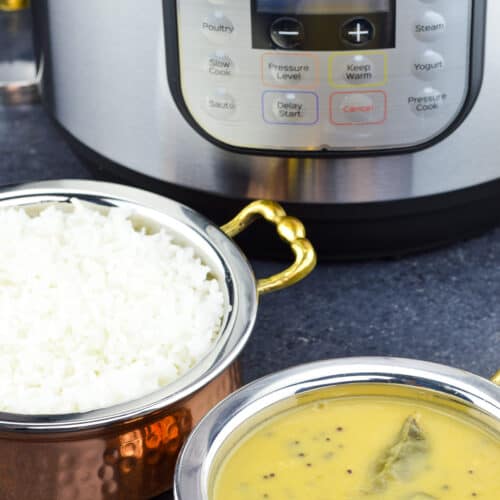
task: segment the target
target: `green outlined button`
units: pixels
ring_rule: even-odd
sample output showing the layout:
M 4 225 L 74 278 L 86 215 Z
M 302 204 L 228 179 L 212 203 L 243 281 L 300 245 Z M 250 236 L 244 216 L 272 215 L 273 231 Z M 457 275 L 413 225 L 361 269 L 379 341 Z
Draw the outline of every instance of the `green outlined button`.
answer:
M 386 84 L 388 71 L 387 66 L 387 54 L 383 52 L 370 52 L 356 52 L 337 54 L 331 54 L 329 61 L 329 82 L 332 87 L 337 88 L 371 87 L 378 86 L 382 86 Z

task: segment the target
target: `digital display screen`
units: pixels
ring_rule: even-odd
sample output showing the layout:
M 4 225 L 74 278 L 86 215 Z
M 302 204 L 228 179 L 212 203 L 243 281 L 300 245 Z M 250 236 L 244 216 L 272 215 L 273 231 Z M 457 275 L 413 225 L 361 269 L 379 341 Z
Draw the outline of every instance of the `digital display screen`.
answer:
M 311 51 L 372 50 L 386 48 L 394 48 L 396 43 L 396 0 L 251 0 L 252 12 L 252 45 L 253 49 Z
M 263 13 L 311 15 L 328 14 L 355 14 L 373 12 L 387 12 L 391 10 L 391 0 L 293 0 L 257 0 L 257 11 Z

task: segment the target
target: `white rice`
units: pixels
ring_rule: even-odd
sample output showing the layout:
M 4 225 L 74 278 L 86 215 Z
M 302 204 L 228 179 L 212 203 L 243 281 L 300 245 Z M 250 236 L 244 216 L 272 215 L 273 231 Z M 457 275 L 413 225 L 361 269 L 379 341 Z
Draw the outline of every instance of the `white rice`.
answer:
M 219 331 L 224 310 L 223 294 L 217 281 L 191 248 L 175 244 L 165 229 L 151 235 L 135 230 L 127 212 L 116 208 L 103 215 L 75 199 L 72 212 L 52 206 L 43 210 L 39 216 L 30 217 L 23 209 L 0 209 L 0 411 L 29 414 L 56 414 L 88 411 L 135 399 L 163 387 L 191 368 L 210 349 Z

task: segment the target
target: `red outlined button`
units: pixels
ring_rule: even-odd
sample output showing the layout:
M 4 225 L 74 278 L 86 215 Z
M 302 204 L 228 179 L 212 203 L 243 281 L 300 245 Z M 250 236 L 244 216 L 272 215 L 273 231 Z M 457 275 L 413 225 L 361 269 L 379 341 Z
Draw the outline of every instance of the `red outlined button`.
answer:
M 333 125 L 349 126 L 358 125 L 376 125 L 384 123 L 387 118 L 387 94 L 383 91 L 355 91 L 351 92 L 337 92 L 330 95 L 330 120 Z

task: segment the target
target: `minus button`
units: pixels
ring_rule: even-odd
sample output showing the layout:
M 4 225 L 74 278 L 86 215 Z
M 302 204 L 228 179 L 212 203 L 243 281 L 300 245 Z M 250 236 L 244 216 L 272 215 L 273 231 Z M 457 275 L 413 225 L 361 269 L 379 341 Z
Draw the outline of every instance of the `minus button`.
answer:
M 273 43 L 280 48 L 285 49 L 293 49 L 299 47 L 304 42 L 305 32 L 303 24 L 297 19 L 292 17 L 278 17 L 271 25 L 270 36 Z

